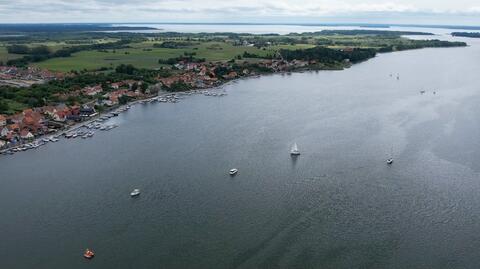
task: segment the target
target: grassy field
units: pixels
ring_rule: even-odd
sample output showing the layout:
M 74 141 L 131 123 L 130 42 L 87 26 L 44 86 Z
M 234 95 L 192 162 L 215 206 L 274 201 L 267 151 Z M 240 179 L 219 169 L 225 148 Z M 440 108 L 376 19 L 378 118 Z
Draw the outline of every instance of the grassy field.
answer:
M 184 48 L 156 48 L 152 45 L 162 42 L 151 39 L 143 42 L 129 44 L 130 48 L 113 50 L 101 51 L 94 50 L 78 52 L 69 57 L 63 58 L 53 58 L 46 61 L 30 64 L 36 66 L 54 71 L 68 72 L 74 70 L 97 70 L 101 68 L 113 68 L 121 64 L 131 64 L 138 68 L 154 69 L 161 67 L 157 60 L 172 58 L 184 55 L 184 53 L 196 53 L 195 58 L 204 58 L 210 62 L 231 60 L 246 52 L 261 56 L 272 55 L 280 49 L 304 49 L 319 45 L 337 49 L 348 47 L 367 48 L 381 48 L 390 45 L 404 45 L 415 41 L 404 38 L 387 36 L 357 35 L 336 35 L 324 36 L 313 35 L 309 36 L 280 36 L 271 38 L 280 40 L 286 38 L 294 39 L 298 42 L 273 42 L 276 44 L 301 43 L 293 45 L 277 45 L 259 49 L 255 47 L 245 46 L 233 46 L 231 42 L 198 41 L 197 45 Z M 76 46 L 68 43 L 73 43 L 79 39 L 59 41 L 50 41 L 41 43 L 33 42 L 28 46 L 44 45 L 49 47 L 51 51 L 55 51 L 66 46 Z M 6 62 L 11 59 L 18 58 L 22 56 L 8 54 L 4 46 L 0 45 L 0 61 Z M 88 39 L 86 43 L 104 43 L 117 41 L 118 39 L 105 37 L 105 38 Z M 180 37 L 177 41 L 183 41 Z
M 139 68 L 148 68 L 153 69 L 161 66 L 158 62 L 159 59 L 166 59 L 181 56 L 186 52 L 191 53 L 195 52 L 197 58 L 204 58 L 208 61 L 228 61 L 245 52 L 258 54 L 262 56 L 273 53 L 280 48 L 287 49 L 297 49 L 311 47 L 313 46 L 306 44 L 273 46 L 264 50 L 253 47 L 237 46 L 221 42 L 206 42 L 192 47 L 179 49 L 161 48 L 153 48 L 152 43 L 146 42 L 131 45 L 133 48 L 114 50 L 109 50 L 108 52 L 90 51 L 79 52 L 68 58 L 56 58 L 33 64 L 36 66 L 56 71 L 84 70 L 83 69 L 91 70 L 103 67 L 114 67 L 121 64 L 131 64 Z

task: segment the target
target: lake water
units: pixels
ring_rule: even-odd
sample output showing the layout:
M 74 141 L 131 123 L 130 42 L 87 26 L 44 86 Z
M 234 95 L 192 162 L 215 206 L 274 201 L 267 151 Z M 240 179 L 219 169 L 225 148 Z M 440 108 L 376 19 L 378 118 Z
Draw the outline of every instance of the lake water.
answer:
M 478 82 L 480 71 L 480 41 L 473 39 L 466 39 L 471 46 L 464 48 L 428 49 L 384 54 L 344 71 L 306 72 L 241 80 L 224 86 L 229 95 L 224 97 L 191 96 L 175 104 L 152 104 L 138 105 L 111 121 L 120 127 L 108 132 L 99 132 L 91 139 L 64 140 L 38 149 L 0 158 L 0 268 L 176 268 L 477 268 L 480 263 L 480 162 L 480 90 Z M 303 154 L 294 160 L 288 152 L 295 141 Z M 81 257 L 86 247 L 96 251 L 96 257 L 89 261 Z M 130 199 L 129 192 L 138 187 L 143 191 L 139 199 Z M 393 152 L 395 163 L 387 167 L 385 160 Z M 240 169 L 237 176 L 229 177 L 228 170 L 234 167 Z

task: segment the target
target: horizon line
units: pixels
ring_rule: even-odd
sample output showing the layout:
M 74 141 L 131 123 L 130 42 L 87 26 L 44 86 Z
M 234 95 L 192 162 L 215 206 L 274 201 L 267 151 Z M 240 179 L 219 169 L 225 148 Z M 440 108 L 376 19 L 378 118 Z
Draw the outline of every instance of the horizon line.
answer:
M 463 27 L 476 27 L 480 28 L 480 24 L 475 25 L 473 24 L 469 25 L 463 24 L 441 24 L 409 23 L 377 23 L 353 22 L 349 23 L 345 22 L 334 23 L 336 22 L 310 23 L 275 22 L 35 22 L 31 23 L 27 22 L 0 22 L 0 25 L 75 25 L 91 25 L 95 24 L 100 25 L 129 24 L 160 24 L 183 25 L 283 25 L 306 26 L 376 26 L 383 27 L 387 26 L 410 27 L 439 27 L 443 28 L 456 27 L 454 28 Z

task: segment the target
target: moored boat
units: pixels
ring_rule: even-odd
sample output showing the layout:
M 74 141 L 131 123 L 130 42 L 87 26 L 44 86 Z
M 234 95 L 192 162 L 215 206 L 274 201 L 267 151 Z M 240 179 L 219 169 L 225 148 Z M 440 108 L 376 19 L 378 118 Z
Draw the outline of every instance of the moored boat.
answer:
M 84 255 L 83 253 L 84 258 L 88 259 L 92 259 L 95 255 L 94 252 L 87 248 L 84 253 Z

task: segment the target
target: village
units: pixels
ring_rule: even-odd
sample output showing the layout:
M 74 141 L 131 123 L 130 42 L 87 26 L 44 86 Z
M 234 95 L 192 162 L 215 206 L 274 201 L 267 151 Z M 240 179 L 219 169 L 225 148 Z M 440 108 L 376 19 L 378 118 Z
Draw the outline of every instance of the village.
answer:
M 60 72 L 53 72 L 43 69 L 33 67 L 21 68 L 16 67 L 12 66 L 0 66 L 0 86 L 24 87 L 28 87 L 37 84 L 41 84 L 51 80 L 58 79 L 63 79 L 67 74 Z
M 73 90 L 58 96 L 61 100 L 65 100 L 72 96 L 86 96 L 92 100 L 83 104 L 67 105 L 63 103 L 39 107 L 29 108 L 12 115 L 0 115 L 0 150 L 6 154 L 12 153 L 14 148 L 19 151 L 37 147 L 38 143 L 33 143 L 37 138 L 42 138 L 41 142 L 56 142 L 60 134 L 66 135 L 68 130 L 81 123 L 97 119 L 96 125 L 89 125 L 99 128 L 105 127 L 98 124 L 109 117 L 118 115 L 116 109 L 129 103 L 137 101 L 142 103 L 151 102 L 164 102 L 173 103 L 178 102 L 179 94 L 202 94 L 208 96 L 223 96 L 227 93 L 212 92 L 204 90 L 221 85 L 225 82 L 242 77 L 259 75 L 246 67 L 236 71 L 231 63 L 193 63 L 181 61 L 172 67 L 177 70 L 175 74 L 166 78 L 158 77 L 156 85 L 151 85 L 147 88 L 142 87 L 142 81 L 128 80 L 107 84 L 108 91 L 101 85 L 91 85 L 78 90 Z M 64 79 L 66 74 L 27 68 L 25 71 L 18 68 L 1 66 L 0 70 L 4 81 L 17 81 L 21 79 L 31 79 L 35 77 L 43 81 Z M 257 64 L 263 68 L 267 68 L 271 73 L 289 71 L 308 66 L 316 63 L 305 61 L 262 60 Z M 92 132 L 82 132 L 66 137 L 92 137 Z M 186 88 L 174 89 L 175 84 L 184 84 Z M 220 69 L 225 70 L 223 75 L 218 75 Z M 120 113 L 126 111 L 121 109 Z M 46 139 L 41 137 L 50 137 Z

